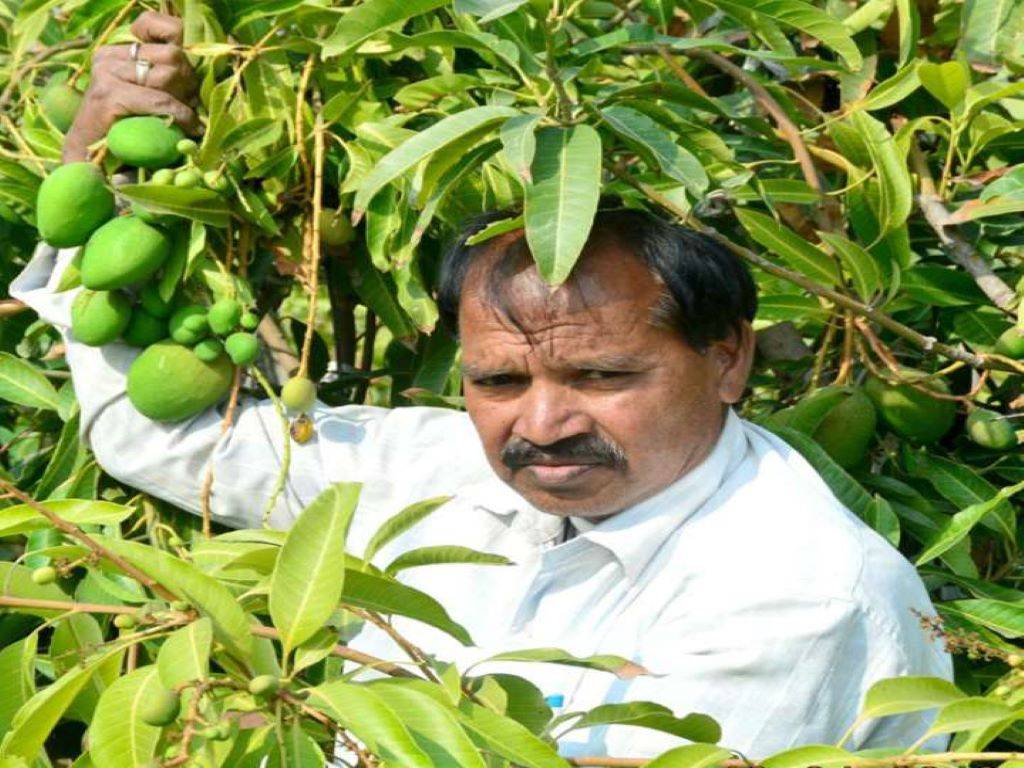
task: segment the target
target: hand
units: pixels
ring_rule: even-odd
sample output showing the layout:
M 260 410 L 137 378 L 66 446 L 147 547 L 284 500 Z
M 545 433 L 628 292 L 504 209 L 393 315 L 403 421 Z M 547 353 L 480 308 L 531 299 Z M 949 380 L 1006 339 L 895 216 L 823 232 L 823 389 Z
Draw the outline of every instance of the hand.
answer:
M 131 25 L 131 32 L 141 44 L 138 57 L 149 61 L 153 64 L 143 86 L 136 82 L 135 62 L 130 59 L 130 45 L 105 46 L 97 50 L 93 58 L 90 85 L 74 122 L 65 139 L 63 157 L 65 163 L 86 160 L 88 146 L 103 137 L 116 119 L 130 115 L 170 115 L 186 132 L 194 134 L 200 129 L 197 116 L 188 103 L 192 101 L 197 87 L 197 79 L 182 50 L 182 22 L 178 18 L 146 10 Z

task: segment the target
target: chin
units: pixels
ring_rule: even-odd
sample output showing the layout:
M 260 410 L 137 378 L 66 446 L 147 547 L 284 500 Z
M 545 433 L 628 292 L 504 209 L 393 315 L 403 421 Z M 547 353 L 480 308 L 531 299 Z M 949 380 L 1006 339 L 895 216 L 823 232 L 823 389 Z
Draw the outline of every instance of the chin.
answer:
M 532 505 L 541 512 L 561 517 L 601 518 L 610 516 L 622 510 L 623 506 L 616 503 L 605 495 L 600 493 L 586 496 L 565 497 L 542 491 L 515 487 L 515 489 Z

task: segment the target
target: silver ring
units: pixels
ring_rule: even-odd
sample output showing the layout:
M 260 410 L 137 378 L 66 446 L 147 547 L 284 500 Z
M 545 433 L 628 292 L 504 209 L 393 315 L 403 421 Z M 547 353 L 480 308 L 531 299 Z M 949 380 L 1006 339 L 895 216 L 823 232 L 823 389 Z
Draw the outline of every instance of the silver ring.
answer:
M 139 57 L 140 49 L 140 43 L 136 41 L 136 42 L 131 43 L 129 50 L 129 58 L 133 61 L 137 61 Z
M 153 66 L 153 64 L 149 60 L 140 58 L 135 61 L 135 78 L 137 85 L 144 86 L 149 73 Z

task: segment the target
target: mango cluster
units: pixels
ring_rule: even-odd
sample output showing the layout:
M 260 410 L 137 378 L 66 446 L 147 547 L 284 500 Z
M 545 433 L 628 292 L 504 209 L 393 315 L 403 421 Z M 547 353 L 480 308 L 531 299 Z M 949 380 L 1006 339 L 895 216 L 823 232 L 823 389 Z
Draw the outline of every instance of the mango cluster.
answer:
M 208 308 L 162 292 L 159 277 L 172 252 L 172 240 L 159 217 L 137 208 L 129 215 L 116 216 L 114 194 L 98 166 L 86 162 L 67 164 L 55 170 L 40 186 L 37 203 L 37 222 L 41 237 L 53 247 L 82 247 L 74 261 L 83 289 L 72 303 L 71 330 L 77 341 L 97 347 L 119 340 L 144 350 L 129 369 L 126 394 L 139 412 L 158 421 L 180 421 L 191 417 L 221 400 L 230 390 L 236 366 L 251 365 L 259 351 L 254 331 L 259 319 L 233 298 L 221 299 Z M 165 167 L 195 153 L 197 145 L 164 119 L 153 117 L 131 117 L 116 122 L 107 135 L 108 150 L 122 162 L 167 175 L 176 186 L 187 186 L 202 175 L 190 165 L 176 174 Z

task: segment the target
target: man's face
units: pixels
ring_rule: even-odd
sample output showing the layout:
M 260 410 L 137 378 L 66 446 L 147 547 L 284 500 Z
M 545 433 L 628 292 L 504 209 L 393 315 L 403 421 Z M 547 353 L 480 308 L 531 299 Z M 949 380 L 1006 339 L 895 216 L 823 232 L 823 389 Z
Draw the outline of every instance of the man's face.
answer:
M 676 330 L 655 325 L 652 312 L 663 290 L 641 261 L 617 246 L 607 246 L 584 254 L 570 281 L 553 291 L 543 283 L 532 264 L 524 262 L 501 287 L 515 324 L 490 302 L 486 285 L 489 255 L 481 256 L 466 277 L 460 307 L 460 334 L 463 346 L 466 405 L 494 471 L 535 507 L 548 513 L 598 518 L 611 515 L 659 492 L 701 462 L 714 446 L 724 420 L 724 405 L 740 398 L 750 366 L 752 339 L 749 329 L 738 337 L 714 344 L 702 355 L 685 343 Z

